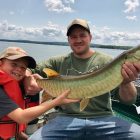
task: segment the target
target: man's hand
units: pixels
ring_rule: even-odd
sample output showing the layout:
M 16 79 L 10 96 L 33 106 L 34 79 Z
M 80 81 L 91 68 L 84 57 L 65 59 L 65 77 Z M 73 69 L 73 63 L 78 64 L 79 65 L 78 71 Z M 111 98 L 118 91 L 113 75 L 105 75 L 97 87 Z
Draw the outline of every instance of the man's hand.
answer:
M 122 101 L 127 103 L 130 104 L 134 103 L 136 99 L 137 95 L 137 91 L 135 86 L 133 82 L 131 82 L 136 80 L 137 77 L 138 79 L 138 75 L 140 71 L 140 63 L 136 62 L 138 63 L 125 62 L 127 63 L 124 63 L 122 67 L 122 71 L 123 81 L 120 86 L 119 93 L 120 98 Z
M 140 72 L 140 61 L 139 63 L 135 63 L 127 62 L 123 64 L 122 69 L 122 75 L 124 79 L 123 81 L 124 85 L 126 83 L 132 82 L 130 81 L 135 81 L 136 79 L 137 77 L 138 79 L 138 75 Z

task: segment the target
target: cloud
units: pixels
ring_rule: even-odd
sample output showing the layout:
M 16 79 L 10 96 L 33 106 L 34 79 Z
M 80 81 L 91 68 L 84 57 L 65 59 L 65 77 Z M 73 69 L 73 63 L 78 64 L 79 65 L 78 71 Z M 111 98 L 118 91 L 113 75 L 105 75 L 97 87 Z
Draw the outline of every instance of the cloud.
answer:
M 25 28 L 21 26 L 18 26 L 10 24 L 6 21 L 4 21 L 0 23 L 0 38 L 13 39 L 22 39 L 33 40 L 48 41 L 52 41 L 56 40 L 60 41 L 59 39 L 64 37 L 64 33 L 62 29 L 57 25 L 53 24 L 50 22 L 48 22 L 48 24 L 46 26 L 38 28 Z
M 125 3 L 124 3 L 127 8 L 127 9 L 123 11 L 126 13 L 135 12 L 136 8 L 139 7 L 139 0 L 126 0 Z
M 30 28 L 31 27 L 26 28 L 21 26 L 17 26 L 12 24 L 10 24 L 6 21 L 2 21 L 1 23 L 0 21 L 0 38 L 9 39 L 23 39 L 27 40 L 44 41 L 67 41 L 66 32 L 66 28 L 65 28 L 60 25 L 55 24 L 50 21 L 46 25 L 42 27 Z M 100 44 L 125 45 L 135 45 L 139 44 L 140 40 L 140 32 L 122 32 L 113 30 L 110 28 L 106 26 L 102 27 L 97 27 L 94 25 L 92 25 L 91 28 L 91 32 L 93 36 L 92 44 L 93 43 Z
M 48 23 L 45 27 L 41 28 L 41 30 L 43 37 L 49 38 L 47 37 L 54 39 L 55 40 L 61 36 L 63 36 L 63 33 L 61 29 L 58 25 L 51 23 L 53 22 L 48 22 Z
M 70 13 L 75 11 L 71 8 L 71 6 L 69 5 L 74 4 L 74 0 L 44 0 L 45 6 L 47 7 L 48 11 L 51 11 L 59 13 L 61 12 L 65 12 Z
M 135 20 L 136 22 L 137 18 L 136 16 L 126 16 L 127 19 L 130 20 L 134 21 Z
M 127 14 L 126 18 L 126 19 L 134 21 L 136 21 L 136 17 L 137 19 L 136 15 L 132 15 L 134 16 L 130 15 L 132 16 L 128 15 L 129 14 L 133 14 L 131 13 L 135 14 L 137 8 L 140 6 L 139 1 L 140 0 L 126 0 L 124 3 L 125 7 L 126 5 L 126 10 L 125 8 L 124 13 Z
M 93 43 L 101 44 L 105 44 L 108 45 L 106 44 L 121 45 L 138 45 L 140 41 L 140 32 L 134 32 L 136 33 L 129 32 L 125 31 L 127 32 L 116 31 L 112 31 L 111 28 L 107 27 L 108 26 L 100 28 L 99 28 L 95 26 L 94 26 L 92 27 L 92 31 L 95 31 L 91 33 L 94 35 L 93 36 Z

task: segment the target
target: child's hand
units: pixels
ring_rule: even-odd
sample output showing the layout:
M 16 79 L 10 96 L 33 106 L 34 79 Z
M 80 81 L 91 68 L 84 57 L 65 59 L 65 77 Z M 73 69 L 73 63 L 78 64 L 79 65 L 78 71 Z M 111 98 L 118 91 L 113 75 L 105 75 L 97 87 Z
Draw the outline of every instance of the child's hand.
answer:
M 70 93 L 70 90 L 67 90 L 65 91 L 56 98 L 53 100 L 56 100 L 56 104 L 60 105 L 65 104 L 78 102 L 81 100 L 79 99 L 73 99 L 67 98 Z
M 34 95 L 42 90 L 37 84 L 36 79 L 40 79 L 43 78 L 39 75 L 37 74 L 33 74 L 29 76 L 26 76 L 24 79 L 24 84 L 25 90 L 28 95 Z

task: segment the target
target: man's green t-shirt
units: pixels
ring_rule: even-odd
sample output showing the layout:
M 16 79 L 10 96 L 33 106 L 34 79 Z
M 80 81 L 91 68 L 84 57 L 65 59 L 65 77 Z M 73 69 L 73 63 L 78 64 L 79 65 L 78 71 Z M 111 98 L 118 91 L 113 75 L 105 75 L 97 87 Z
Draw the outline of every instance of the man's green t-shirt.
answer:
M 39 65 L 38 66 L 35 71 L 36 72 L 43 76 L 42 69 L 46 67 L 50 68 L 58 72 L 59 74 L 64 75 L 78 75 L 83 74 L 94 71 L 95 70 L 102 67 L 106 64 L 112 60 L 112 57 L 106 54 L 99 52 L 95 52 L 90 58 L 84 59 L 79 58 L 75 57 L 73 53 L 63 56 L 53 57 L 46 61 L 45 61 Z M 66 115 L 70 115 L 80 117 L 90 117 L 94 118 L 95 117 L 99 117 L 108 115 L 112 115 L 111 98 L 111 97 L 110 93 L 106 93 L 102 95 L 97 97 L 91 98 L 88 105 L 84 110 L 80 112 L 80 104 L 78 103 L 73 103 L 65 105 L 61 105 L 63 106 L 57 108 L 57 112 L 60 114 Z

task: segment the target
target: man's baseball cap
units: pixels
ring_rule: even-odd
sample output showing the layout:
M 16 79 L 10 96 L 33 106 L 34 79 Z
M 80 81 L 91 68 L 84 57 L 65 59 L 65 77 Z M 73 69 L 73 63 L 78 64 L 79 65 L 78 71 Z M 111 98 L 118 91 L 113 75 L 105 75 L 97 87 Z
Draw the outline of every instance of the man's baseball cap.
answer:
M 76 19 L 72 21 L 67 28 L 67 36 L 69 36 L 71 32 L 71 31 L 73 28 L 74 27 L 77 25 L 82 27 L 88 31 L 90 34 L 90 29 L 87 21 L 83 19 Z
M 27 54 L 27 52 L 22 49 L 18 47 L 9 47 L 7 48 L 0 53 L 0 59 L 5 58 L 11 60 L 15 60 L 21 58 L 25 58 L 26 61 L 27 59 L 28 64 L 28 68 L 35 68 L 36 67 L 36 63 L 35 59 Z

